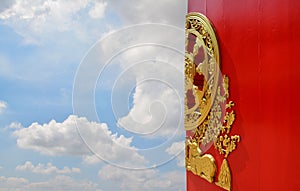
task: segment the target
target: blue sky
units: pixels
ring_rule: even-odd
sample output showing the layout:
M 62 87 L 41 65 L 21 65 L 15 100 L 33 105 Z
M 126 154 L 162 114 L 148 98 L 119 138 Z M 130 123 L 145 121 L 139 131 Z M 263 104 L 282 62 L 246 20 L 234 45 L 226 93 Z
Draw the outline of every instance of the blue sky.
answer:
M 5 0 L 0 2 L 0 141 L 0 190 L 19 190 L 23 191 L 60 190 L 112 191 L 117 190 L 161 190 L 174 191 L 185 190 L 185 170 L 183 166 L 184 131 L 182 118 L 184 26 L 187 1 L 162 0 L 154 3 L 149 0 L 135 1 L 131 0 L 121 1 L 116 0 L 106 1 L 78 0 L 17 0 L 11 1 Z

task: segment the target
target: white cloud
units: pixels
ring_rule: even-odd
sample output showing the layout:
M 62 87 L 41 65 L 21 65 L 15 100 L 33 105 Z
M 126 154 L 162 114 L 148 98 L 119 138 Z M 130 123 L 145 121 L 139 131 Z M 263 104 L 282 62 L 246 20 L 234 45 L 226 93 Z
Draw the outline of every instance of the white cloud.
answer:
M 187 12 L 187 0 L 181 0 L 177 1 L 171 0 L 161 0 L 154 3 L 152 0 L 142 0 L 138 1 L 132 0 L 121 1 L 115 0 L 110 0 L 109 4 L 122 19 L 131 24 L 136 23 L 143 23 L 147 22 L 160 23 L 166 23 L 178 26 L 184 27 L 185 16 Z
M 146 134 L 154 136 L 164 136 L 164 137 L 173 135 L 176 130 L 182 131 L 182 121 L 181 102 L 182 100 L 180 90 L 180 72 L 172 73 L 172 68 L 165 63 L 160 63 L 154 64 L 149 63 L 142 66 L 147 69 L 148 74 L 139 69 L 136 75 L 136 81 L 137 79 L 135 90 L 133 97 L 133 106 L 127 116 L 119 118 L 118 125 L 129 130 L 137 133 Z M 177 79 L 170 83 L 171 79 L 177 75 Z M 178 85 L 173 86 L 176 81 Z M 168 68 L 170 72 L 167 71 Z
M 185 187 L 185 173 L 176 171 L 165 173 L 160 172 L 157 170 L 152 169 L 142 170 L 130 170 L 114 167 L 108 165 L 104 167 L 99 171 L 99 177 L 105 180 L 110 181 L 114 183 L 117 183 L 121 191 L 129 190 L 132 191 L 137 191 L 141 190 L 150 191 L 154 190 L 159 191 L 183 191 Z
M 11 4 L 9 8 L 4 9 L 0 14 L 0 19 L 4 20 L 4 23 L 11 27 L 20 35 L 24 37 L 25 43 L 32 44 L 39 44 L 48 38 L 53 39 L 59 33 L 67 31 L 71 32 L 76 30 L 77 37 L 80 39 L 84 39 L 90 35 L 83 29 L 88 27 L 89 17 L 87 13 L 90 8 L 90 15 L 99 18 L 103 18 L 106 7 L 104 3 L 101 7 L 101 3 L 93 3 L 89 0 L 62 0 L 58 1 L 52 0 L 16 0 L 15 3 Z M 82 13 L 86 13 L 86 17 L 85 15 Z
M 91 27 L 94 23 L 85 18 L 102 18 L 108 9 L 116 11 L 120 18 L 112 18 L 109 22 L 120 19 L 129 24 L 150 22 L 165 23 L 178 26 L 184 28 L 186 1 L 180 1 L 164 0 L 154 3 L 148 0 L 138 1 L 109 1 L 98 7 L 83 0 L 67 1 L 18 0 L 11 7 L 0 13 L 0 16 L 8 26 L 12 27 L 17 33 L 24 37 L 26 43 L 38 44 L 44 41 L 57 41 L 61 33 L 67 32 L 66 36 L 74 32 L 79 39 L 85 39 L 93 34 L 99 34 L 99 29 Z M 108 130 L 107 124 L 90 122 L 85 118 L 81 118 L 74 116 L 70 116 L 60 124 L 53 120 L 47 124 L 34 123 L 25 128 L 16 129 L 14 133 L 17 139 L 17 143 L 20 148 L 34 150 L 43 154 L 55 156 L 62 155 L 82 156 L 85 163 L 92 164 L 99 162 L 99 158 L 92 154 L 82 141 L 76 129 L 76 125 L 92 150 L 108 160 L 130 166 L 135 162 L 138 166 L 143 165 L 147 162 L 132 145 L 132 139 L 117 135 Z M 146 133 L 155 130 L 163 122 L 163 128 L 156 133 L 163 136 L 172 134 L 177 126 L 177 122 L 180 115 L 176 93 L 164 83 L 157 84 L 156 82 L 142 83 L 146 79 L 156 73 L 154 77 L 173 84 L 182 84 L 180 77 L 170 70 L 176 71 L 176 66 L 180 69 L 183 65 L 180 57 L 173 57 L 169 50 L 163 51 L 158 48 L 144 48 L 127 51 L 122 57 L 123 69 L 144 58 L 146 51 L 148 56 L 152 55 L 158 65 L 154 66 L 152 62 L 146 63 L 148 71 L 143 67 L 135 67 L 132 71 L 137 80 L 136 89 L 134 96 L 134 105 L 128 115 L 121 117 L 119 122 L 132 130 L 142 132 L 139 124 L 129 125 L 133 122 L 143 123 L 156 119 L 146 125 Z M 145 171 L 130 171 L 109 166 L 102 168 L 99 172 L 99 176 L 120 185 L 123 190 L 142 190 L 138 187 L 148 190 L 170 190 L 174 191 L 184 190 L 184 173 L 172 172 L 162 175 L 157 171 L 152 169 Z M 65 176 L 59 176 L 47 182 L 30 182 L 25 179 L 16 179 L 23 183 L 20 188 L 16 186 L 16 190 L 75 190 L 96 190 L 94 183 L 77 181 Z M 179 49 L 183 46 L 182 34 L 165 31 L 148 30 L 142 26 L 143 31 L 134 31 L 129 37 L 123 34 L 128 40 L 139 38 L 146 39 L 151 43 L 156 42 L 165 43 L 166 39 Z M 105 44 L 104 49 L 114 51 L 109 44 Z M 61 51 L 65 54 L 68 49 L 62 45 Z M 157 34 L 154 41 L 150 34 Z M 167 66 L 163 63 L 174 64 Z M 153 130 L 150 124 L 155 125 Z M 44 77 L 44 72 L 34 72 L 41 73 Z M 15 187 L 7 187 L 8 190 Z M 42 65 L 43 69 L 47 66 Z M 157 91 L 153 92 L 154 87 Z M 70 42 L 75 39 L 71 38 Z M 3 177 L 6 181 L 8 178 Z
M 124 81 L 130 76 L 135 76 L 135 87 L 133 97 L 133 106 L 126 116 L 119 116 L 118 125 L 135 133 L 148 134 L 152 135 L 149 137 L 158 136 L 166 137 L 171 135 L 177 130 L 181 131 L 183 127 L 182 123 L 183 119 L 182 111 L 183 95 L 183 41 L 176 39 L 177 36 L 184 35 L 183 31 L 177 30 L 171 27 L 162 28 L 153 26 L 151 35 L 145 31 L 136 31 L 136 35 L 135 39 L 136 43 L 143 43 L 143 39 L 147 39 L 144 43 L 144 45 L 129 49 L 120 55 L 121 66 L 124 72 L 122 74 L 124 79 L 118 81 Z M 150 45 L 146 42 L 151 42 L 154 43 Z M 114 110 L 118 113 L 117 109 Z
M 3 101 L 0 100 L 0 114 L 4 113 L 3 112 L 7 107 L 7 103 Z
M 180 36 L 184 37 L 184 30 L 179 29 L 168 25 L 146 24 L 131 27 L 109 34 L 92 48 L 81 64 L 76 77 L 73 94 L 73 101 L 76 112 L 83 116 L 94 115 L 94 109 L 87 109 L 93 106 L 95 83 L 100 82 L 97 90 L 103 91 L 102 84 L 105 84 L 103 88 L 111 88 L 112 93 L 111 100 L 113 110 L 119 127 L 138 134 L 149 135 L 143 137 L 154 138 L 163 138 L 182 135 L 183 131 L 183 86 L 184 38 L 179 38 Z M 109 73 L 104 68 L 114 67 L 116 71 Z
M 21 123 L 17 122 L 12 122 L 8 127 L 8 128 L 13 129 L 19 129 L 24 128 Z
M 187 1 L 176 1 L 164 0 L 154 3 L 148 0 L 136 1 L 129 0 L 123 1 L 112 0 L 106 1 L 80 0 L 62 0 L 58 1 L 54 0 L 16 0 L 8 3 L 6 2 L 0 14 L 1 23 L 10 27 L 18 34 L 23 37 L 23 43 L 39 45 L 47 45 L 46 49 L 43 47 L 37 51 L 36 55 L 31 55 L 22 60 L 22 64 L 12 59 L 10 68 L 3 67 L 0 73 L 11 74 L 23 79 L 30 79 L 35 82 L 43 80 L 61 79 L 65 77 L 70 68 L 70 63 L 79 63 L 86 49 L 111 28 L 116 30 L 124 26 L 139 23 L 151 22 L 162 23 L 178 26 L 184 30 L 185 17 Z M 143 33 L 147 39 L 147 34 L 155 33 L 155 31 L 149 31 L 145 30 Z M 178 41 L 179 36 L 172 36 L 174 41 Z M 63 77 L 57 77 L 57 73 L 64 73 Z M 165 32 L 157 35 L 168 36 Z M 101 21 L 90 18 L 101 18 Z M 113 17 L 106 17 L 106 15 L 113 15 Z
M 98 172 L 99 176 L 105 180 L 109 180 L 121 183 L 119 185 L 121 189 L 124 189 L 131 190 L 139 188 L 141 184 L 142 184 L 146 181 L 155 176 L 156 172 L 157 171 L 152 169 L 146 170 L 129 170 L 116 167 L 108 165 L 106 165 Z
M 17 0 L 8 2 L 7 0 L 2 4 L 0 6 L 0 17 L 4 22 L 6 24 L 11 27 L 20 35 L 24 37 L 25 43 L 34 44 L 39 44 L 50 36 L 57 37 L 57 32 L 70 31 L 74 31 L 79 39 L 85 39 L 91 36 L 91 30 L 93 35 L 100 32 L 98 28 L 105 28 L 88 19 L 103 19 L 108 8 L 112 13 L 114 15 L 119 15 L 106 22 L 114 26 L 117 19 L 128 24 L 132 24 L 149 22 L 160 23 L 165 23 L 174 25 L 184 27 L 185 15 L 187 11 L 187 0 L 176 1 L 168 0 L 164 0 L 154 3 L 150 0 L 135 1 L 133 0 L 120 1 L 116 0 L 105 1 L 99 2 L 91 0 L 62 0 L 58 1 L 52 0 Z M 98 27 L 93 27 L 94 24 Z M 50 38 L 53 40 L 56 38 Z
M 83 180 L 76 180 L 68 176 L 60 175 L 54 178 L 49 180 L 46 182 L 31 182 L 28 180 L 24 178 L 11 177 L 7 177 L 1 176 L 0 179 L 0 190 L 7 191 L 42 191 L 40 190 L 47 191 L 64 191 L 68 190 L 77 191 L 100 191 L 102 190 L 98 188 L 98 185 L 92 182 Z
M 170 147 L 166 149 L 166 152 L 171 155 L 177 155 L 177 154 L 182 152 L 183 151 L 185 147 L 185 143 L 183 142 L 174 142 Z
M 91 18 L 95 19 L 99 19 L 104 17 L 107 4 L 108 3 L 104 3 L 96 2 L 94 7 L 90 9 L 89 14 Z
M 95 10 L 94 14 L 99 17 L 100 15 L 100 5 L 92 0 L 17 0 L 8 2 L 5 0 L 4 5 L 0 2 L 0 16 L 1 28 L 11 28 L 13 32 L 6 32 L 4 39 L 16 39 L 9 42 L 9 46 L 16 46 L 14 53 L 8 54 L 0 54 L 0 75 L 9 78 L 20 79 L 23 81 L 29 81 L 35 84 L 39 83 L 43 85 L 50 82 L 54 84 L 63 86 L 61 82 L 67 79 L 70 84 L 76 69 L 76 66 L 80 61 L 89 47 L 100 37 L 102 33 L 107 31 L 111 22 L 105 19 L 106 6 L 102 6 L 103 12 L 102 19 L 92 19 L 89 14 L 89 10 Z M 24 47 L 28 47 L 25 54 L 19 52 L 24 52 Z
M 151 135 L 151 138 L 159 136 L 161 137 L 172 136 L 176 130 L 183 132 L 183 116 L 182 112 L 183 94 L 183 86 L 184 38 L 184 30 L 167 25 L 148 24 L 131 27 L 109 34 L 93 47 L 82 63 L 76 81 L 74 95 L 75 93 L 75 103 L 85 100 L 93 100 L 87 97 L 86 92 L 95 92 L 89 90 L 94 88 L 94 78 L 109 85 L 104 86 L 113 89 L 112 104 L 115 116 L 118 120 L 118 126 L 135 133 Z M 111 74 L 105 74 L 105 70 L 100 68 L 109 67 L 114 64 L 114 68 L 116 68 L 122 72 L 114 79 Z M 128 108 L 130 98 L 128 97 L 132 92 L 132 87 L 136 87 L 133 90 L 133 106 L 125 113 L 123 108 Z M 124 87 L 129 87 L 128 92 L 124 92 Z M 121 97 L 118 94 L 126 95 Z M 81 72 L 87 70 L 91 72 Z M 113 61 L 109 59 L 113 57 Z M 80 97 L 80 100 L 76 100 Z
M 185 144 L 182 140 L 181 142 L 174 142 L 170 147 L 166 149 L 166 152 L 170 155 L 176 156 L 177 161 L 177 165 L 181 167 L 184 167 L 185 165 L 185 151 L 184 153 Z
M 101 159 L 95 155 L 85 155 L 87 156 L 83 156 L 83 162 L 86 164 L 93 165 L 91 164 L 96 164 L 102 161 L 101 160 Z
M 80 169 L 79 168 L 75 168 L 63 167 L 62 169 L 58 169 L 57 167 L 50 163 L 47 163 L 46 165 L 39 163 L 38 165 L 34 166 L 30 161 L 26 161 L 23 165 L 18 165 L 16 168 L 16 170 L 25 171 L 29 171 L 38 174 L 67 174 L 76 173 L 80 173 Z
M 27 185 L 29 182 L 28 180 L 24 178 L 12 177 L 8 177 L 0 176 L 0 188 L 5 190 L 6 191 L 17 191 L 18 189 L 23 187 Z
M 0 6 L 0 12 L 10 7 L 15 1 L 16 0 L 2 0 Z
M 171 187 L 169 188 L 170 190 L 179 191 L 185 191 L 186 189 L 186 175 L 185 171 L 172 171 L 164 173 L 161 177 L 162 180 L 166 179 L 171 181 Z M 168 190 L 167 188 L 166 190 Z
M 85 118 L 72 115 L 60 124 L 54 120 L 52 120 L 47 124 L 41 125 L 37 123 L 33 123 L 28 127 L 15 130 L 13 134 L 17 139 L 17 145 L 21 148 L 34 150 L 46 155 L 56 156 L 60 155 L 67 156 L 82 156 L 86 163 L 92 163 L 99 162 L 99 159 L 95 158 L 95 154 L 101 157 L 108 162 L 116 163 L 128 166 L 136 166 L 145 165 L 146 161 L 143 156 L 140 155 L 135 147 L 131 146 L 132 138 L 127 138 L 122 135 L 112 134 L 105 123 L 90 122 Z M 81 134 L 79 136 L 78 129 Z M 81 138 L 84 137 L 84 142 Z
M 163 136 L 164 137 L 172 135 L 178 129 L 182 130 L 183 126 L 182 122 L 183 117 L 182 113 L 183 93 L 183 77 L 184 33 L 184 29 L 186 5 L 186 1 L 175 1 L 164 0 L 157 3 L 146 0 L 137 2 L 133 2 L 129 1 L 109 1 L 107 6 L 116 10 L 121 15 L 120 18 L 126 20 L 130 24 L 144 22 L 155 22 L 169 24 L 171 25 L 147 25 L 137 26 L 127 30 L 121 30 L 107 35 L 100 43 L 99 51 L 94 51 L 97 58 L 91 58 L 91 60 L 101 59 L 101 62 L 94 61 L 98 66 L 91 64 L 89 70 L 94 70 L 108 61 L 112 57 L 119 62 L 116 68 L 121 67 L 120 79 L 112 80 L 110 75 L 109 80 L 105 79 L 98 79 L 109 83 L 116 82 L 124 83 L 129 82 L 136 83 L 134 91 L 132 108 L 124 116 L 124 110 L 119 107 L 128 108 L 128 97 L 124 98 L 116 98 L 116 100 L 124 99 L 122 106 L 122 101 L 118 101 L 113 105 L 115 114 L 118 119 L 118 126 L 136 133 L 151 135 L 150 137 Z M 180 26 L 180 28 L 176 28 L 172 25 Z M 95 76 L 101 77 L 98 72 Z M 172 17 L 167 13 L 172 12 Z M 122 90 L 123 84 L 119 86 Z M 127 80 L 132 78 L 136 80 Z M 173 11 L 177 9 L 181 11 Z M 87 75 L 91 75 L 92 71 Z M 84 80 L 85 83 L 89 80 Z M 90 79 L 88 77 L 83 79 Z M 116 86 L 119 84 L 112 84 Z M 126 93 L 122 92 L 122 95 Z

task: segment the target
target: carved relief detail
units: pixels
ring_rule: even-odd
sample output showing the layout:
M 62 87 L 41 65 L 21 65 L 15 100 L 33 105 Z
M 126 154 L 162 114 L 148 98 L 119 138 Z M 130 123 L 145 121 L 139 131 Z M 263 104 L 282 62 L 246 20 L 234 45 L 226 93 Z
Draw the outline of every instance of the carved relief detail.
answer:
M 186 144 L 187 144 L 186 149 L 189 150 L 185 153 L 187 153 L 186 158 L 186 166 L 187 170 L 192 171 L 194 174 L 199 176 L 205 179 L 209 182 L 211 183 L 213 182 L 216 171 L 216 166 L 215 161 L 212 155 L 208 154 L 201 155 L 201 151 L 198 146 L 198 143 L 194 140 L 188 140 Z
M 228 163 L 226 159 L 224 159 L 221 166 L 220 171 L 218 178 L 218 182 L 216 182 L 216 186 L 217 184 L 218 186 L 223 188 L 229 191 L 231 190 L 231 174 L 230 169 Z
M 240 142 L 240 135 L 230 135 L 231 129 L 236 117 L 233 108 L 234 102 L 229 100 L 229 78 L 225 75 L 223 76 L 220 71 L 219 54 L 219 50 L 216 36 L 210 23 L 206 17 L 198 13 L 189 13 L 186 19 L 186 41 L 185 64 L 185 98 L 184 102 L 185 116 L 184 124 L 186 130 L 192 134 L 186 141 L 186 169 L 196 175 L 229 191 L 231 190 L 231 173 L 227 158 L 237 147 L 237 143 Z M 211 154 L 205 152 L 210 145 L 214 145 L 214 147 L 224 158 L 219 171 L 214 158 Z M 203 152 L 200 148 L 206 148 Z

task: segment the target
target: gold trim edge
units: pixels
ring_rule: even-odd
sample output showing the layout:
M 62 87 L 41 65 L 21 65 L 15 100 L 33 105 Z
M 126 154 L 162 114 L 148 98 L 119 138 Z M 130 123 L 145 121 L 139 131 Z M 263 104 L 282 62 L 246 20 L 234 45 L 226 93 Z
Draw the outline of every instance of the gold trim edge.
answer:
M 186 169 L 196 175 L 226 190 L 231 191 L 232 189 L 231 183 L 232 179 L 228 158 L 229 154 L 237 148 L 237 144 L 241 139 L 239 135 L 230 135 L 232 126 L 235 120 L 235 114 L 233 108 L 234 102 L 228 100 L 229 96 L 229 77 L 221 74 L 220 69 L 219 47 L 216 35 L 213 26 L 207 17 L 199 13 L 193 12 L 187 15 L 186 20 L 186 41 L 185 64 L 185 119 L 184 124 L 185 130 L 194 132 L 193 137 L 187 137 L 186 144 Z M 224 157 L 219 172 L 214 158 L 211 154 L 202 152 L 200 144 L 205 147 L 210 143 L 213 144 L 218 153 Z M 194 84 L 195 75 L 200 75 L 205 76 L 200 88 Z M 202 50 L 201 62 L 195 63 L 198 59 L 196 58 Z M 192 107 L 188 99 L 194 98 Z

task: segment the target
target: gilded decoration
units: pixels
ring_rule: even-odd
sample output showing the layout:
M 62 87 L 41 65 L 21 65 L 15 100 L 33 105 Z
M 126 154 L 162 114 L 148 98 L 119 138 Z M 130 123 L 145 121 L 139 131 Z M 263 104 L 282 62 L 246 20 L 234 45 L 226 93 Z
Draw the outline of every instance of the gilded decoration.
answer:
M 216 36 L 213 27 L 207 18 L 203 15 L 199 13 L 189 13 L 186 18 L 186 30 L 185 73 L 185 98 L 184 102 L 185 116 L 184 125 L 188 135 L 186 142 L 186 169 L 196 175 L 229 191 L 231 190 L 231 182 L 232 178 L 228 158 L 229 154 L 235 150 L 240 139 L 240 135 L 231 135 L 231 129 L 236 117 L 233 108 L 235 103 L 229 100 L 229 77 L 221 74 L 220 67 L 219 49 Z M 222 164 L 219 170 L 216 162 L 213 156 L 206 152 L 210 146 L 213 146 L 223 158 Z
M 187 144 L 187 148 L 186 146 L 187 152 L 185 153 L 189 154 L 186 157 L 186 168 L 191 171 L 195 174 L 205 179 L 209 182 L 212 183 L 216 172 L 216 166 L 214 158 L 210 154 L 206 154 L 202 155 L 201 150 L 199 149 L 197 141 L 193 140 L 188 140 L 186 144 Z

